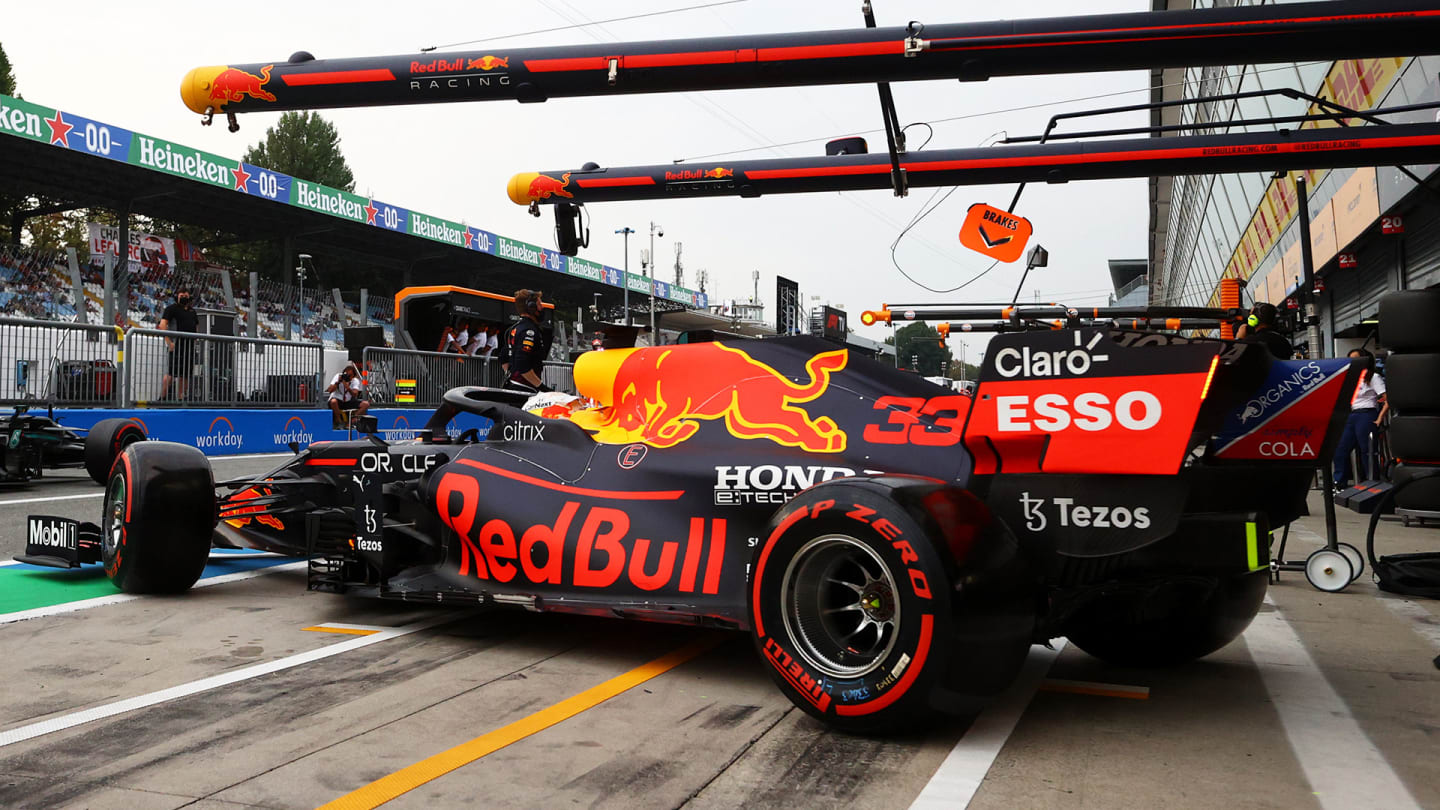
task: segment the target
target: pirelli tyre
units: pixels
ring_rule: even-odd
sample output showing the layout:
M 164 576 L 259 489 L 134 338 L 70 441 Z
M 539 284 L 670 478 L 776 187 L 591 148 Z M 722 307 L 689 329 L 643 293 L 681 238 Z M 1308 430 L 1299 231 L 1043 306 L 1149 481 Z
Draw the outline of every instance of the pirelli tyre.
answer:
M 1392 351 L 1409 352 L 1440 351 L 1440 330 L 1436 329 L 1440 321 L 1440 290 L 1392 291 L 1381 298 L 1379 312 L 1380 343 Z
M 102 560 L 107 574 L 118 589 L 130 593 L 176 593 L 189 589 L 199 578 L 207 562 L 217 513 L 211 469 L 205 456 L 195 448 L 175 443 L 148 441 L 131 444 L 118 457 L 107 482 L 102 517 Z
M 953 583 L 961 572 L 943 531 L 922 505 L 926 497 L 949 499 L 952 493 L 933 486 L 911 488 L 882 481 L 849 479 L 820 485 L 799 495 L 777 513 L 754 556 L 748 611 L 755 645 L 775 681 L 795 706 L 837 728 L 862 733 L 908 728 L 936 718 L 937 709 L 952 713 L 979 709 L 979 701 L 1009 685 L 1025 658 L 1034 628 L 1034 590 L 1016 568 L 1013 539 L 1001 555 L 982 555 L 985 571 L 976 571 L 977 592 L 1006 576 L 1015 580 L 992 590 L 1005 595 L 979 623 L 987 629 L 977 633 L 960 632 Z M 958 510 L 950 503 L 935 506 L 958 530 L 966 547 L 988 544 L 976 521 L 954 515 L 972 504 L 989 516 L 976 499 L 961 492 L 966 500 Z M 965 663 L 960 675 L 950 671 L 956 660 Z M 973 645 L 959 642 L 973 636 Z
M 127 446 L 146 439 L 146 433 L 139 424 L 130 419 L 101 419 L 86 433 L 84 455 L 85 469 L 95 483 L 106 484 L 114 461 Z
M 1144 584 L 1092 601 L 1069 618 L 1064 626 L 1064 634 L 1083 651 L 1108 663 L 1124 666 L 1149 667 L 1177 665 L 1208 655 L 1234 640 L 1247 628 L 1259 610 L 1268 587 L 1269 571 L 1264 568 L 1244 574 L 1159 583 L 1147 588 Z
M 1426 466 L 1406 464 L 1399 464 L 1391 472 L 1391 480 L 1396 489 L 1394 505 L 1399 508 L 1414 510 L 1435 511 L 1440 510 L 1440 466 Z
M 1440 415 L 1402 415 L 1391 418 L 1389 426 L 1390 448 L 1393 455 L 1402 462 L 1440 463 Z
M 1402 414 L 1420 411 L 1440 412 L 1440 352 L 1391 354 L 1386 363 L 1385 374 L 1388 401 L 1392 410 Z

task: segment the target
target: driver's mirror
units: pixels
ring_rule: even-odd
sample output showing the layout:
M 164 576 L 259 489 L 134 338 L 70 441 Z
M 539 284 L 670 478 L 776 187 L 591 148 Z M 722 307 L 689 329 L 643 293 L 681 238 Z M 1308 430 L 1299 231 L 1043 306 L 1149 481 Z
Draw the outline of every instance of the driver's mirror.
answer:
M 369 414 L 358 417 L 355 421 L 356 431 L 362 434 L 372 435 L 378 432 L 378 417 Z

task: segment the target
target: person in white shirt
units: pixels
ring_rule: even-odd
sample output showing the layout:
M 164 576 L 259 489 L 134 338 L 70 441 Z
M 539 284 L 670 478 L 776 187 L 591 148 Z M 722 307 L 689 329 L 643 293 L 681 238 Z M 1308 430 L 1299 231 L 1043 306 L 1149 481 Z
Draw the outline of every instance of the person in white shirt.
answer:
M 454 351 L 461 354 L 466 353 L 468 345 L 470 341 L 470 332 L 467 323 L 463 321 L 458 324 L 458 333 L 453 339 L 450 345 L 446 347 L 446 351 Z
M 352 363 L 333 376 L 326 390 L 328 394 L 328 405 L 332 412 L 332 424 L 337 426 L 345 424 L 344 413 L 354 411 L 354 417 L 363 416 L 370 406 L 370 402 L 364 398 L 364 387 L 357 367 Z
M 1351 410 L 1344 427 L 1334 458 L 1334 485 L 1336 489 L 1344 488 L 1350 480 L 1350 452 L 1359 447 L 1359 457 L 1361 469 L 1356 471 L 1356 480 L 1368 474 L 1367 466 L 1371 457 L 1373 432 L 1381 425 L 1388 410 L 1384 377 L 1376 372 L 1374 355 L 1363 349 L 1354 349 L 1347 354 L 1351 358 L 1360 358 L 1365 363 L 1352 400 Z
M 489 340 L 489 327 L 484 324 L 477 324 L 469 342 L 465 349 L 466 353 L 472 356 L 483 356 Z

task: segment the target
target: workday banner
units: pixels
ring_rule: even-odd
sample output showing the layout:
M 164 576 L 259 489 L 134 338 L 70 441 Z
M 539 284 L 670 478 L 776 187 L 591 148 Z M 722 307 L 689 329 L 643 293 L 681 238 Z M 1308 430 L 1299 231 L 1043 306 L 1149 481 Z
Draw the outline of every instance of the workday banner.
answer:
M 348 431 L 331 429 L 331 413 L 314 409 L 296 410 L 174 410 L 56 409 L 56 419 L 66 427 L 87 428 L 105 418 L 127 418 L 140 424 L 151 439 L 175 442 L 195 447 L 212 456 L 289 451 L 291 441 L 303 448 L 316 441 L 335 441 L 350 438 Z M 411 440 L 434 412 L 428 409 L 373 409 L 369 412 L 377 417 L 380 436 L 389 441 Z M 460 414 L 449 426 L 448 431 L 453 437 L 470 428 L 477 428 L 481 439 L 488 434 L 490 420 L 470 414 Z

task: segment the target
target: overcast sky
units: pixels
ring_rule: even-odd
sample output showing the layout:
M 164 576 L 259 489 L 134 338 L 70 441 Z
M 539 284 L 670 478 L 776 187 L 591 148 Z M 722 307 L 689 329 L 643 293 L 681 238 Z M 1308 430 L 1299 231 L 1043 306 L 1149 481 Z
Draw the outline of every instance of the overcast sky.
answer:
M 228 2 L 7 2 L 0 34 L 23 96 L 32 101 L 238 159 L 279 114 L 242 114 L 239 134 L 220 125 L 204 128 L 178 97 L 181 77 L 193 66 L 280 61 L 302 48 L 321 58 L 414 54 L 424 47 L 694 5 L 707 0 L 511 0 L 507 2 Z M 884 146 L 880 115 L 874 85 L 554 100 L 536 105 L 493 102 L 325 111 L 336 124 L 359 193 L 545 246 L 552 245 L 550 217 L 532 219 L 505 195 L 505 182 L 518 171 L 576 168 L 588 160 L 611 166 L 643 164 L 765 147 L 733 156 L 749 158 L 822 154 L 826 138 L 864 133 L 875 150 Z M 923 188 L 902 200 L 880 191 L 592 205 L 592 246 L 581 255 L 618 267 L 625 265 L 619 227 L 647 232 L 630 240 L 630 268 L 637 271 L 651 220 L 663 226 L 661 278 L 669 279 L 675 241 L 683 242 L 686 287 L 696 288 L 698 270 L 708 269 L 710 301 L 751 296 L 753 271 L 760 271 L 760 297 L 771 306 L 777 273 L 799 281 L 802 293 L 848 309 L 853 329 L 878 340 L 886 330 L 861 327 L 857 313 L 885 302 L 996 301 L 1012 296 L 1024 261 L 1000 267 L 959 294 L 941 296 L 907 280 L 891 265 L 891 242 L 932 193 Z M 1134 179 L 1028 187 L 1016 211 L 1034 222 L 1036 240 L 1050 251 L 1050 268 L 1033 272 L 1020 297 L 1102 305 L 1109 286 L 1106 259 L 1146 256 L 1146 181 Z M 1147 73 L 1125 73 L 996 79 L 985 83 L 918 82 L 895 85 L 901 123 L 965 117 L 936 125 L 931 148 L 970 148 L 993 140 L 994 133 L 1037 134 L 1055 111 L 1144 102 Z M 458 50 L 863 27 L 859 0 L 748 0 L 716 8 L 462 46 Z M 899 244 L 897 260 L 910 276 L 934 289 L 950 289 L 985 269 L 990 261 L 961 247 L 955 237 L 967 207 L 974 202 L 1008 205 L 1014 186 L 962 187 Z M 1027 0 L 1005 4 L 932 0 L 875 0 L 880 25 L 991 20 L 1001 11 L 1024 17 L 1147 10 L 1146 0 Z M 1144 115 L 1111 118 L 1115 125 L 1144 124 Z M 984 339 L 970 338 L 972 363 Z M 772 146 L 805 139 L 812 143 L 782 148 Z M 912 149 L 925 137 L 916 127 Z

